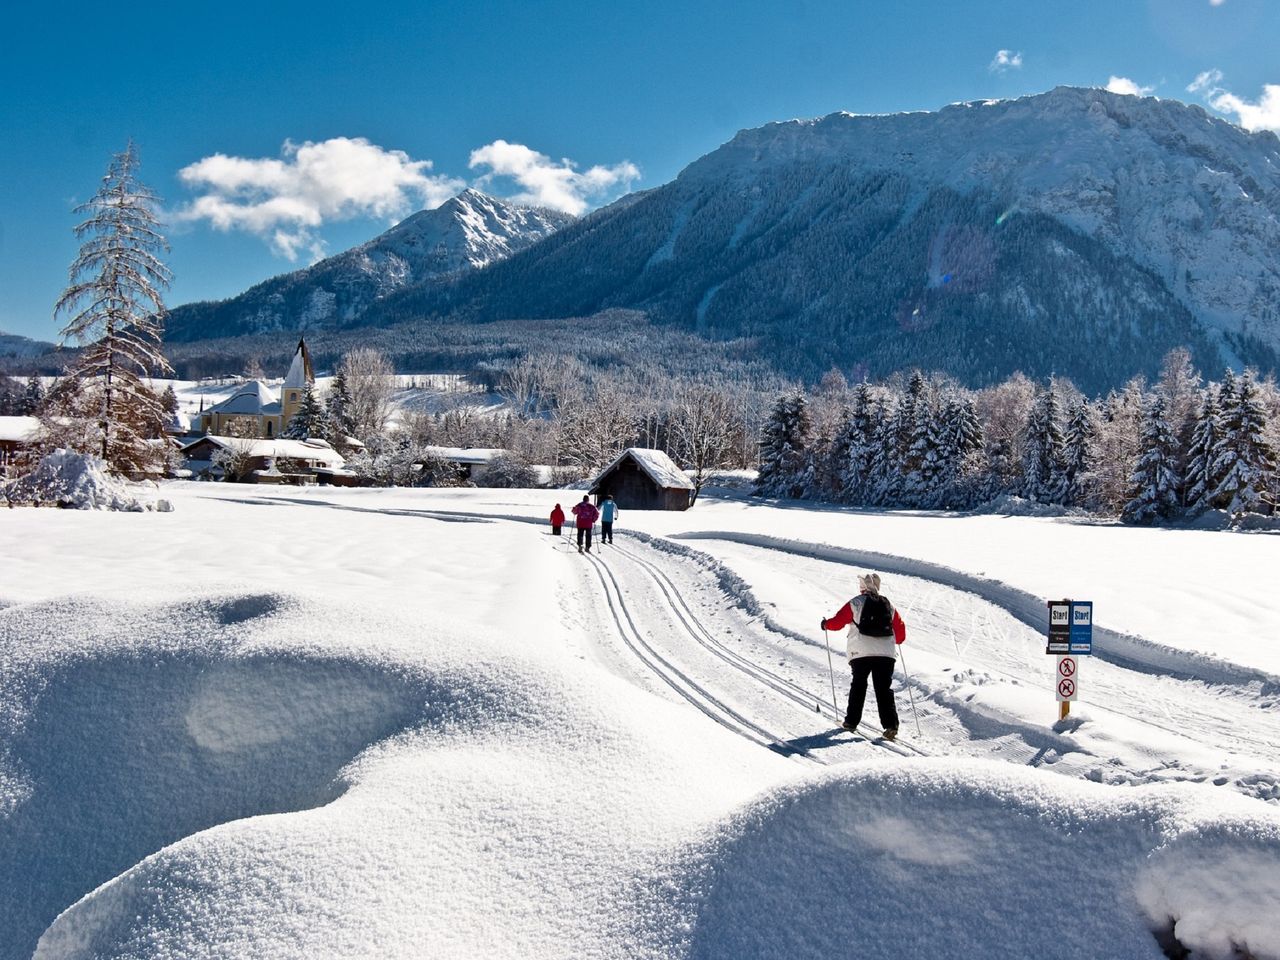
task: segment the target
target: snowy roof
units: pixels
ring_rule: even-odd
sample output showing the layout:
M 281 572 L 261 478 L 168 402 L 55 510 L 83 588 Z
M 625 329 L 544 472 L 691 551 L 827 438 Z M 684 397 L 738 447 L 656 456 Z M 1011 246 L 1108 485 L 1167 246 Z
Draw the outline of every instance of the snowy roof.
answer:
M 39 429 L 40 423 L 39 418 L 28 416 L 0 416 L 0 442 L 25 443 L 32 439 Z
M 243 385 L 227 399 L 203 411 L 206 414 L 218 413 L 223 414 L 262 415 L 280 412 L 280 404 L 271 388 L 261 381 L 255 380 Z
M 602 478 L 613 470 L 626 458 L 631 457 L 658 487 L 665 489 L 694 489 L 694 485 L 677 466 L 666 453 L 660 450 L 645 448 L 628 448 L 596 476 L 592 489 L 599 484 Z
M 323 440 L 314 439 L 302 440 L 282 439 L 232 438 L 210 435 L 183 447 L 184 454 L 200 443 L 207 442 L 222 448 L 245 450 L 250 457 L 283 458 L 318 461 L 332 467 L 342 467 L 346 460 Z
M 308 384 L 314 382 L 314 374 L 309 354 L 304 341 L 300 339 L 283 384 L 283 389 L 295 388 L 302 389 Z
M 461 448 L 437 446 L 427 446 L 422 448 L 425 452 L 445 460 L 460 463 L 478 464 L 487 463 L 497 457 L 507 453 L 505 449 L 485 448 Z

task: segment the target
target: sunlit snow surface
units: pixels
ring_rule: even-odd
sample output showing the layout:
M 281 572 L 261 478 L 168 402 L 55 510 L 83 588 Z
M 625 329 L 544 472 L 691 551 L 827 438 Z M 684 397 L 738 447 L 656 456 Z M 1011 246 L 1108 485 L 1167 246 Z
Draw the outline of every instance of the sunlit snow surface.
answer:
M 621 513 L 617 550 L 582 558 L 539 521 L 566 492 L 296 490 L 170 483 L 170 515 L 6 510 L 0 532 L 0 957 L 715 957 L 1163 957 L 1152 931 L 1170 926 L 1197 957 L 1280 956 L 1280 795 L 1277 791 L 1280 601 L 1269 593 L 1279 541 L 1273 536 L 1130 530 L 1027 518 L 872 515 L 704 499 L 688 514 Z M 833 731 L 827 663 L 818 629 L 874 555 L 912 631 L 907 648 L 920 733 L 898 673 L 904 744 L 898 752 Z M 1123 654 L 1086 662 L 1073 721 L 1059 726 L 1033 609 L 1046 595 L 1094 599 L 1099 625 Z

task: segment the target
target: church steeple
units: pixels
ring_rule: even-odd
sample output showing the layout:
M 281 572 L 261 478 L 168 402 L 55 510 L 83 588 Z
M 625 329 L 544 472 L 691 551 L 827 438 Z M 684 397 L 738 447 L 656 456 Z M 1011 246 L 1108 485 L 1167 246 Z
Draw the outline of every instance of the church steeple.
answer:
M 281 390 L 282 429 L 286 426 L 301 406 L 303 394 L 308 386 L 314 384 L 315 376 L 309 352 L 304 339 L 300 339 Z

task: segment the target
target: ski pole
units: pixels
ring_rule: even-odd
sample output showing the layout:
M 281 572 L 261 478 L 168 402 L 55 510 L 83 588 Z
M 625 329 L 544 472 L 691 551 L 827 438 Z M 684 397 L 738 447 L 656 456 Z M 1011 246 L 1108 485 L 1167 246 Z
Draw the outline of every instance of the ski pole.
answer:
M 823 626 L 824 638 L 824 646 L 828 654 L 829 673 L 833 702 L 833 709 L 835 710 L 838 720 L 839 716 L 839 707 L 836 698 L 834 683 L 834 674 L 831 653 L 829 643 L 829 637 L 827 629 Z
M 922 735 L 910 680 L 906 665 L 904 652 L 900 648 L 899 655 L 902 660 L 904 676 L 906 680 L 908 692 L 913 711 L 918 736 L 922 737 Z

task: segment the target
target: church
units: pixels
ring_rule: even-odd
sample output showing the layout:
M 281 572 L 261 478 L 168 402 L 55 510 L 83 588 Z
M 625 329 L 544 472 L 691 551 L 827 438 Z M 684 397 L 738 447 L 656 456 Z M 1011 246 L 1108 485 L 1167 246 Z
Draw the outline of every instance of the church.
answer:
M 300 339 L 278 397 L 270 387 L 258 380 L 248 381 L 228 398 L 200 413 L 200 431 L 207 435 L 253 437 L 271 439 L 278 438 L 301 406 L 305 389 L 315 381 L 314 368 L 304 339 Z

